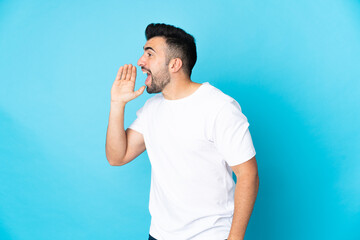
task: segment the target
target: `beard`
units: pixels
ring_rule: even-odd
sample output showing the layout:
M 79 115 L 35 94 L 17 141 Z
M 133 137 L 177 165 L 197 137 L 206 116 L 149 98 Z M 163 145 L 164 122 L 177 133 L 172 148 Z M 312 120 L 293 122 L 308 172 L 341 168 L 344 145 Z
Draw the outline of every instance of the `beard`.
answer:
M 146 89 L 149 94 L 153 93 L 157 93 L 161 92 L 170 81 L 170 73 L 169 73 L 167 68 L 165 66 L 164 68 L 155 75 L 154 76 L 151 72 L 151 84 Z

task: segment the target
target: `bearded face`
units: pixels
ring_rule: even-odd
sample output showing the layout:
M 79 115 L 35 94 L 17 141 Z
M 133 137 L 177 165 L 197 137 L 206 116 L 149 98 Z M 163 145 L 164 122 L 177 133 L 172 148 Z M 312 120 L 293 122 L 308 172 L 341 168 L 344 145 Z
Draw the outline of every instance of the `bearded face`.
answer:
M 141 68 L 144 74 L 148 74 L 145 83 L 147 87 L 146 89 L 148 93 L 158 93 L 163 91 L 166 86 L 171 80 L 169 69 L 169 65 L 170 59 L 169 54 L 169 50 L 167 46 L 165 38 L 161 37 L 153 37 L 147 41 L 144 47 L 144 53 L 138 61 L 138 64 Z
M 170 74 L 168 70 L 168 66 L 166 65 L 164 66 L 156 72 L 152 72 L 150 69 L 142 68 L 143 72 L 144 70 L 147 72 L 147 76 L 148 75 L 146 80 L 145 83 L 147 87 L 146 89 L 148 93 L 157 93 L 161 92 L 170 81 Z

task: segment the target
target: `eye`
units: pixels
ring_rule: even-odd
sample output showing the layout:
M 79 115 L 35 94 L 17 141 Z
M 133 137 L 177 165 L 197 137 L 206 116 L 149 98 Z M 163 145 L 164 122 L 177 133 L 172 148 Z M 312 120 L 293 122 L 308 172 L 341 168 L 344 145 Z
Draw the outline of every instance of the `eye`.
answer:
M 153 55 L 149 52 L 147 53 L 148 57 L 151 57 Z

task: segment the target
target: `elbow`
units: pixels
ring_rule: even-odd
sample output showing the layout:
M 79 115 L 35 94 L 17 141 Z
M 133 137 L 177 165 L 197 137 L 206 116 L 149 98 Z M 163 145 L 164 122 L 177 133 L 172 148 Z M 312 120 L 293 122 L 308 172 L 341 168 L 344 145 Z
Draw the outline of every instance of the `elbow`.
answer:
M 113 159 L 107 158 L 108 162 L 110 165 L 111 166 L 120 166 L 124 165 L 121 160 L 117 159 Z
M 111 167 L 112 166 L 120 166 L 124 165 L 122 160 L 123 159 L 112 156 L 106 151 L 106 156 L 107 160 Z
M 108 162 L 110 166 L 120 166 L 118 162 L 114 161 L 112 161 L 108 159 Z
M 123 158 L 121 158 L 120 159 L 119 154 L 115 153 L 117 152 L 115 151 L 106 144 L 105 145 L 105 152 L 106 158 L 110 166 L 120 166 L 124 165 L 123 162 Z

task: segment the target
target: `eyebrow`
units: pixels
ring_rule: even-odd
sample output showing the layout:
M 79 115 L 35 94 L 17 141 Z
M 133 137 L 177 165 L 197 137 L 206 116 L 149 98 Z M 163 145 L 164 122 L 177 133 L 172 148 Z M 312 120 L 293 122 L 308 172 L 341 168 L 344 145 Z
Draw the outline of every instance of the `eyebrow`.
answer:
M 156 54 L 156 51 L 151 47 L 143 47 L 144 51 L 149 50 L 151 50 L 155 52 Z

